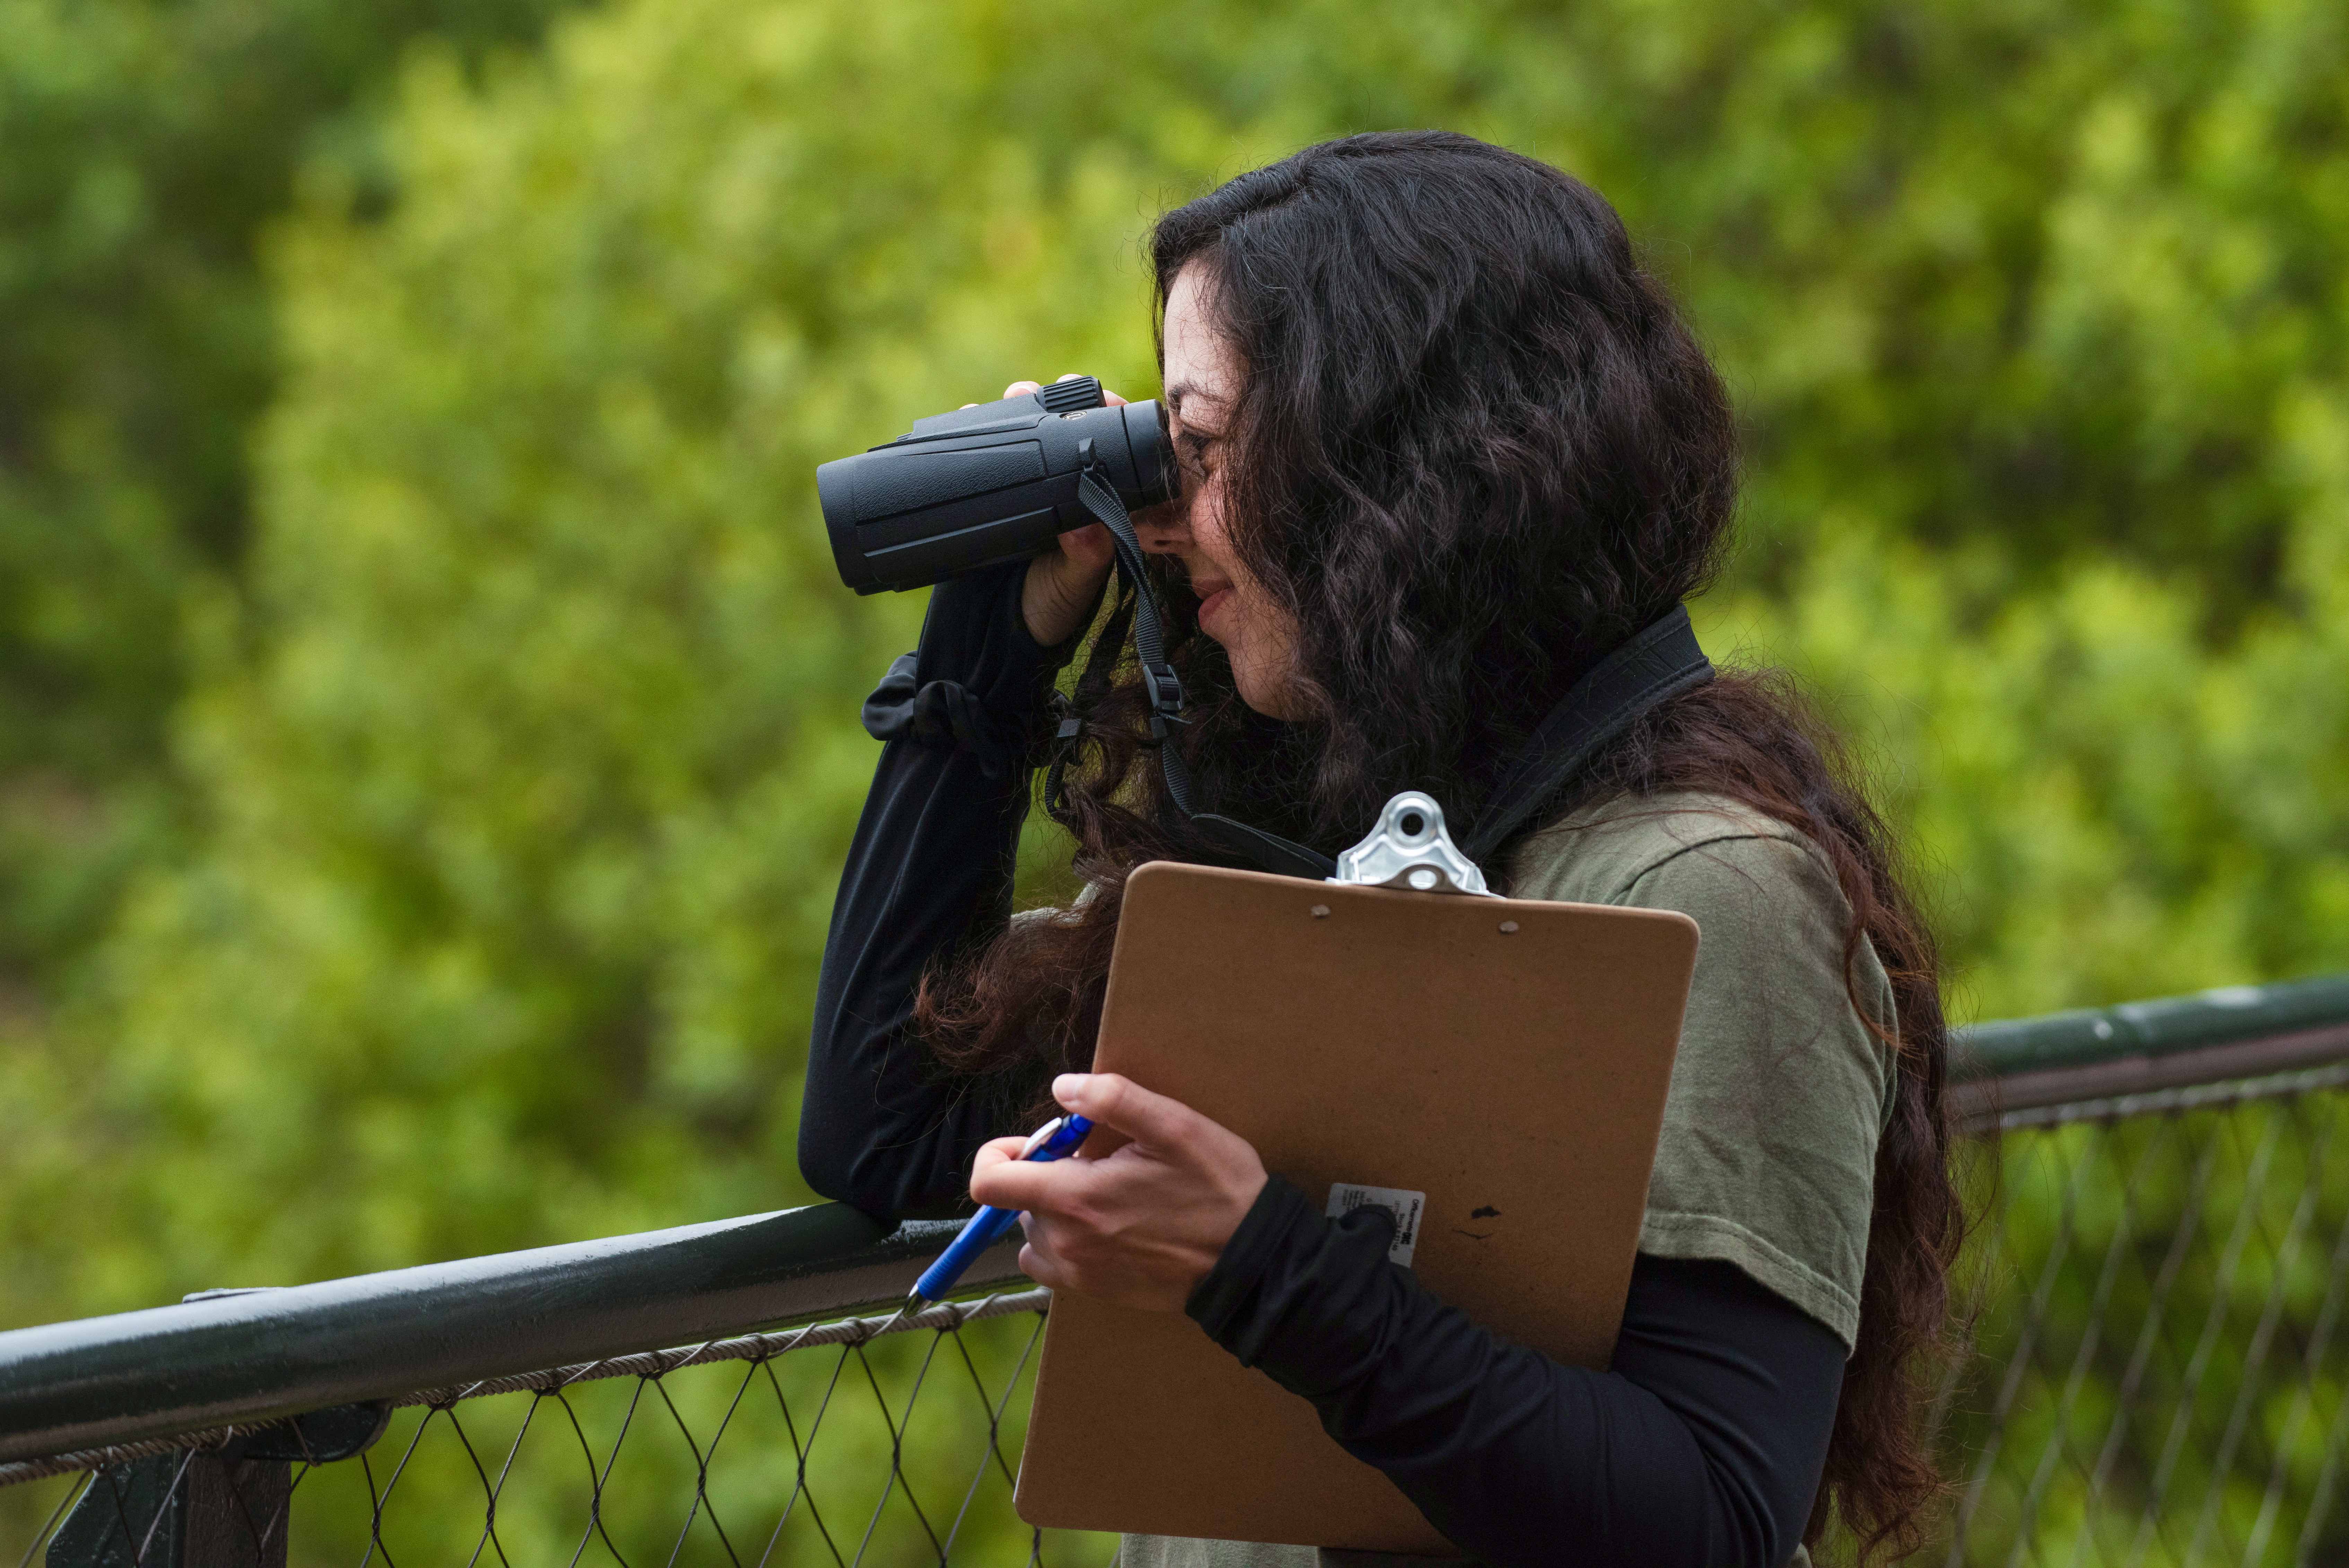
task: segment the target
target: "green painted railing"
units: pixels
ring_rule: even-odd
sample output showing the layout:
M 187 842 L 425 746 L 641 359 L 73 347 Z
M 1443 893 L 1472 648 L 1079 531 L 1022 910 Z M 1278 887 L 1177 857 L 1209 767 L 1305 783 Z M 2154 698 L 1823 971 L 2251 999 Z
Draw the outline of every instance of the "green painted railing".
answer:
M 2349 974 L 2292 981 L 2230 987 L 2104 1008 L 2069 1011 L 2028 1019 L 1984 1023 L 1961 1032 L 1962 1075 L 2004 1076 L 2054 1069 L 2093 1066 L 2127 1056 L 2167 1057 L 2213 1047 L 2322 1035 L 2330 1039 L 2349 1027 Z
M 47 1542 L 53 1565 L 281 1563 L 388 1555 L 403 1526 L 390 1496 L 414 1497 L 419 1542 L 447 1521 L 416 1456 L 435 1443 L 461 1454 L 459 1514 L 481 1525 L 472 1551 L 504 1550 L 525 1496 L 542 1512 L 564 1498 L 585 1524 L 562 1549 L 632 1563 L 657 1537 L 619 1526 L 613 1469 L 653 1397 L 688 1454 L 637 1485 L 684 1517 L 667 1552 L 677 1561 L 960 1561 L 1079 1551 L 1011 1522 L 1007 1495 L 1041 1293 L 998 1293 L 978 1313 L 951 1308 L 912 1323 L 840 1315 L 898 1298 L 953 1227 L 912 1223 L 891 1232 L 845 1207 L 827 1206 L 184 1303 L 0 1334 L 0 1539 L 14 1526 L 26 1563 Z M 2035 1552 L 2059 1501 L 2070 1562 L 2107 1560 L 2092 1506 L 2179 1459 L 2214 1374 L 2244 1382 L 2283 1353 L 2332 1402 L 2291 1417 L 2324 1433 L 2282 1453 L 2267 1432 L 2263 1528 L 2209 1502 L 2178 1551 L 2140 1498 L 2121 1561 L 2294 1561 L 2285 1549 L 2329 1550 L 2329 1501 L 2349 1422 L 2333 1343 L 2349 1262 L 2349 1221 L 2320 1172 L 2349 1054 L 2349 975 L 1988 1023 L 1960 1033 L 1953 1066 L 1961 1117 L 1971 1131 L 2005 1130 L 1980 1265 L 1984 1340 L 1943 1393 L 1941 1417 L 1970 1480 L 1951 1539 L 1951 1561 Z M 958 1511 L 923 1499 L 940 1490 L 911 1416 L 915 1394 L 956 1387 Z M 2180 1404 L 2152 1453 L 2138 1455 L 2103 1407 L 2160 1385 Z M 812 1442 L 844 1383 L 878 1400 L 881 1423 L 824 1439 L 847 1468 L 833 1480 Z M 754 1542 L 720 1519 L 745 1507 L 721 1486 L 720 1438 L 749 1459 L 739 1490 L 778 1521 Z M 685 1366 L 739 1380 L 721 1415 L 689 1415 Z M 2252 1408 L 2207 1437 L 2234 1450 L 2290 1414 Z M 596 1450 L 587 1413 L 632 1387 L 606 1455 Z M 2233 1321 L 2211 1303 L 2249 1281 L 2275 1298 Z M 577 1438 L 569 1473 L 533 1446 L 561 1420 Z M 1020 1284 L 1007 1244 L 972 1276 L 981 1288 Z M 2017 1482 L 1981 1455 L 2027 1450 L 2032 1474 Z M 859 1498 L 836 1531 L 816 1495 Z M 892 1370 L 913 1378 L 901 1406 L 887 1387 Z M 2167 1334 L 2191 1329 L 2165 1372 Z

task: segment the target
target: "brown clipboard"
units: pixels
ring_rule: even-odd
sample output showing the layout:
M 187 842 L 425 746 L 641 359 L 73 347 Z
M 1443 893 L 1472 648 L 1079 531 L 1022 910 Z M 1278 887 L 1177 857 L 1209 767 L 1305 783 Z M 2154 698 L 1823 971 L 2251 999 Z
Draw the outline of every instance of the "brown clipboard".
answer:
M 1320 1208 L 1336 1182 L 1424 1192 L 1426 1200 L 1412 1268 L 1433 1290 L 1486 1326 L 1569 1363 L 1605 1366 L 1619 1324 L 1697 946 L 1696 923 L 1678 913 L 1318 883 L 1256 873 L 1158 863 L 1141 867 L 1128 881 L 1094 1064 L 1187 1104 L 1238 1133 Z M 1312 1406 L 1232 1358 L 1185 1315 L 1137 1313 L 1064 1293 L 1053 1302 L 1017 1492 L 1019 1516 L 1042 1526 L 1441 1554 L 1456 1552 L 1382 1472 L 1351 1457 L 1323 1431 Z

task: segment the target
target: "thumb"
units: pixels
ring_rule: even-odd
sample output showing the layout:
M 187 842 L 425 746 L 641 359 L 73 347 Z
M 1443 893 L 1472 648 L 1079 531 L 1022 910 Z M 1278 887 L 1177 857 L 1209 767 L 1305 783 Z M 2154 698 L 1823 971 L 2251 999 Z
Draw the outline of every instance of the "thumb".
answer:
M 1064 1108 L 1125 1135 L 1144 1148 L 1165 1147 L 1195 1141 L 1200 1132 L 1216 1125 L 1179 1101 L 1146 1090 L 1119 1074 L 1063 1074 L 1054 1080 L 1053 1097 Z

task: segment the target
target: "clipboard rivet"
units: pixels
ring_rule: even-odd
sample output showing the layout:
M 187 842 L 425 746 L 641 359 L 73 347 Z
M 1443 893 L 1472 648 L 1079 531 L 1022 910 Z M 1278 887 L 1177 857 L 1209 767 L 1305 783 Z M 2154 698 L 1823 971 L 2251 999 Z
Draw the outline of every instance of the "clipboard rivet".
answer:
M 1514 920 L 1505 920 L 1499 924 L 1498 929 L 1503 934 L 1514 934 L 1519 930 L 1518 923 Z
M 1311 907 L 1310 911 L 1312 918 L 1319 919 L 1326 919 L 1331 914 L 1330 907 L 1318 904 Z

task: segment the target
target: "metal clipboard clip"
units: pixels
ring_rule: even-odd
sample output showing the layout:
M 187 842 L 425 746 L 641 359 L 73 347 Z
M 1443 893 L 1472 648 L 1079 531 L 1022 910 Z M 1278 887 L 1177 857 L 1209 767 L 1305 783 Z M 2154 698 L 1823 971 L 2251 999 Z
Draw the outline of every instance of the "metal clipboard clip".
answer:
M 1391 797 L 1371 834 L 1337 857 L 1337 874 L 1326 880 L 1340 884 L 1398 888 L 1414 891 L 1494 897 L 1480 868 L 1459 850 L 1448 836 L 1442 809 L 1433 798 L 1419 791 L 1406 791 Z

